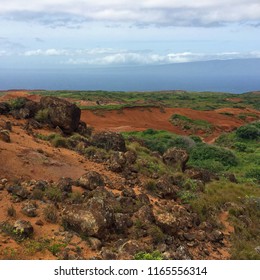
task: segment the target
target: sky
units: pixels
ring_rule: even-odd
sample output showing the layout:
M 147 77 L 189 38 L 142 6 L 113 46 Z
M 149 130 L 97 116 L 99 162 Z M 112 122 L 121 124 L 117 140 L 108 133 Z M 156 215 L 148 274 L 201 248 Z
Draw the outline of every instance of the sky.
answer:
M 198 61 L 252 58 L 260 58 L 260 0 L 140 0 L 136 1 L 124 0 L 27 0 L 0 0 L 0 68 L 39 68 L 100 67 L 143 65 L 152 65 Z

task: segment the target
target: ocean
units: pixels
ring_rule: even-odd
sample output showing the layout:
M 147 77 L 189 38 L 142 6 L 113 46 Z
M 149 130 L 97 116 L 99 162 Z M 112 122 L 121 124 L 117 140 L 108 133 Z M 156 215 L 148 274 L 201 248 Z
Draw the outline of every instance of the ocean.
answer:
M 206 91 L 238 93 L 260 90 L 260 59 L 245 59 L 241 60 L 212 61 L 151 66 L 100 67 L 86 68 L 67 67 L 52 69 L 0 69 L 0 90 L 17 89 L 35 89 L 58 90 L 98 90 L 121 91 L 148 91 L 171 90 Z

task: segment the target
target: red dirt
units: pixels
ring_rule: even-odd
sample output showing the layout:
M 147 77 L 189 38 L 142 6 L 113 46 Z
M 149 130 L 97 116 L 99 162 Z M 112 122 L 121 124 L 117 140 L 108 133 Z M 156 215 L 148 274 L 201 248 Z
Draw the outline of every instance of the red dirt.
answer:
M 260 117 L 260 112 L 252 109 L 230 109 L 230 108 L 211 111 L 199 111 L 187 108 L 165 108 L 163 111 L 158 108 L 127 108 L 122 110 L 106 111 L 97 111 L 95 112 L 86 110 L 82 111 L 81 119 L 90 125 L 94 127 L 96 131 L 107 130 L 120 132 L 127 131 L 141 131 L 150 128 L 169 131 L 186 136 L 188 133 L 173 125 L 169 122 L 169 118 L 174 114 L 180 114 L 195 120 L 204 120 L 209 122 L 215 126 L 215 131 L 209 136 L 204 139 L 206 142 L 210 142 L 222 133 L 231 131 L 245 123 L 242 119 L 237 119 L 235 115 L 242 113 L 254 113 Z M 219 113 L 228 111 L 232 112 L 235 116 L 227 116 Z

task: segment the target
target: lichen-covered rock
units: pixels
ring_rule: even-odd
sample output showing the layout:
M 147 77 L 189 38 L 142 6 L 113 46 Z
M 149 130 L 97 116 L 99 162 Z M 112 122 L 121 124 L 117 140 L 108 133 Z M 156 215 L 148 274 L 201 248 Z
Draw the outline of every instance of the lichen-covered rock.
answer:
M 20 237 L 24 238 L 31 237 L 34 231 L 33 227 L 29 221 L 21 220 L 17 220 L 14 224 L 14 232 Z
M 186 164 L 189 158 L 189 156 L 186 150 L 174 147 L 167 150 L 163 155 L 163 159 L 164 163 L 170 166 L 172 166 L 176 168 L 178 170 L 184 171 L 186 167 Z
M 177 232 L 179 224 L 178 220 L 173 214 L 166 212 L 162 212 L 164 213 L 155 214 L 155 217 L 156 223 L 162 230 L 162 231 L 166 233 L 166 234 L 173 235 Z
M 105 185 L 104 178 L 103 180 L 102 174 L 101 176 L 98 172 L 92 171 L 90 171 L 86 173 L 77 180 L 77 184 L 83 188 L 89 190 L 93 190 L 96 188 L 101 186 L 101 187 Z
M 71 103 L 66 100 L 55 97 L 46 96 L 41 98 L 40 103 L 42 109 L 47 109 L 48 111 L 48 115 L 50 123 L 55 127 L 57 126 L 61 128 L 63 132 L 67 133 L 71 133 L 77 130 L 79 123 L 81 114 L 81 110 L 74 104 Z
M 126 152 L 125 140 L 121 134 L 114 132 L 101 132 L 94 134 L 92 137 L 92 144 L 97 147 L 102 148 L 106 150 L 112 150 L 117 151 Z
M 162 176 L 156 183 L 156 193 L 160 198 L 169 199 L 176 199 L 178 195 L 179 188 L 176 186 L 172 184 L 171 179 L 169 176 L 165 175 L 166 176 Z
M 111 156 L 109 162 L 109 169 L 114 172 L 122 172 L 124 168 L 126 163 L 126 159 L 124 153 L 122 152 L 114 152 Z
M 114 216 L 112 208 L 102 199 L 98 198 L 92 198 L 86 203 L 82 205 L 78 205 L 68 206 L 64 209 L 62 217 L 63 221 L 67 228 L 69 228 L 80 234 L 85 236 L 89 236 L 99 238 L 106 238 L 113 227 L 114 221 Z
M 37 215 L 37 211 L 36 213 L 37 208 L 35 204 L 31 202 L 27 202 L 23 207 L 22 209 L 22 213 L 27 216 L 30 217 L 36 217 Z

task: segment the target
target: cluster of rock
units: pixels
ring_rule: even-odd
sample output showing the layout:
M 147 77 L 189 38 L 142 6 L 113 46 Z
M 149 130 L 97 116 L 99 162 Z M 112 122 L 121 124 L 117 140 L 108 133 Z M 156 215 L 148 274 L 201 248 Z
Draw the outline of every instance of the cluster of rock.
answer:
M 42 226 L 50 221 L 45 217 L 41 217 L 42 208 L 54 209 L 58 213 L 55 222 L 59 223 L 64 228 L 64 232 L 87 238 L 90 246 L 99 259 L 132 259 L 138 252 L 145 251 L 151 252 L 156 250 L 161 252 L 165 259 L 193 259 L 192 249 L 198 249 L 202 258 L 206 258 L 209 253 L 206 248 L 210 245 L 216 248 L 221 248 L 224 237 L 223 233 L 215 229 L 211 224 L 200 221 L 198 215 L 192 211 L 190 207 L 176 203 L 176 190 L 170 178 L 160 178 L 158 182 L 159 190 L 157 202 L 153 203 L 153 197 L 144 191 L 136 193 L 133 188 L 125 186 L 120 192 L 113 192 L 110 185 L 108 189 L 107 181 L 102 174 L 94 171 L 89 171 L 76 180 L 68 178 L 61 178 L 58 182 L 38 181 L 34 180 L 15 184 L 3 180 L 3 189 L 12 195 L 14 203 L 22 203 L 21 212 L 25 218 L 17 220 L 12 224 L 13 230 L 20 238 L 33 238 L 35 226 Z M 79 201 L 71 201 L 72 186 L 82 187 L 82 195 Z M 60 195 L 58 199 L 48 195 L 48 188 L 56 188 Z M 34 226 L 28 218 L 39 217 Z M 38 192 L 42 192 L 42 196 L 37 196 Z M 118 248 L 115 253 L 114 248 Z M 67 253 L 65 258 L 69 258 Z

